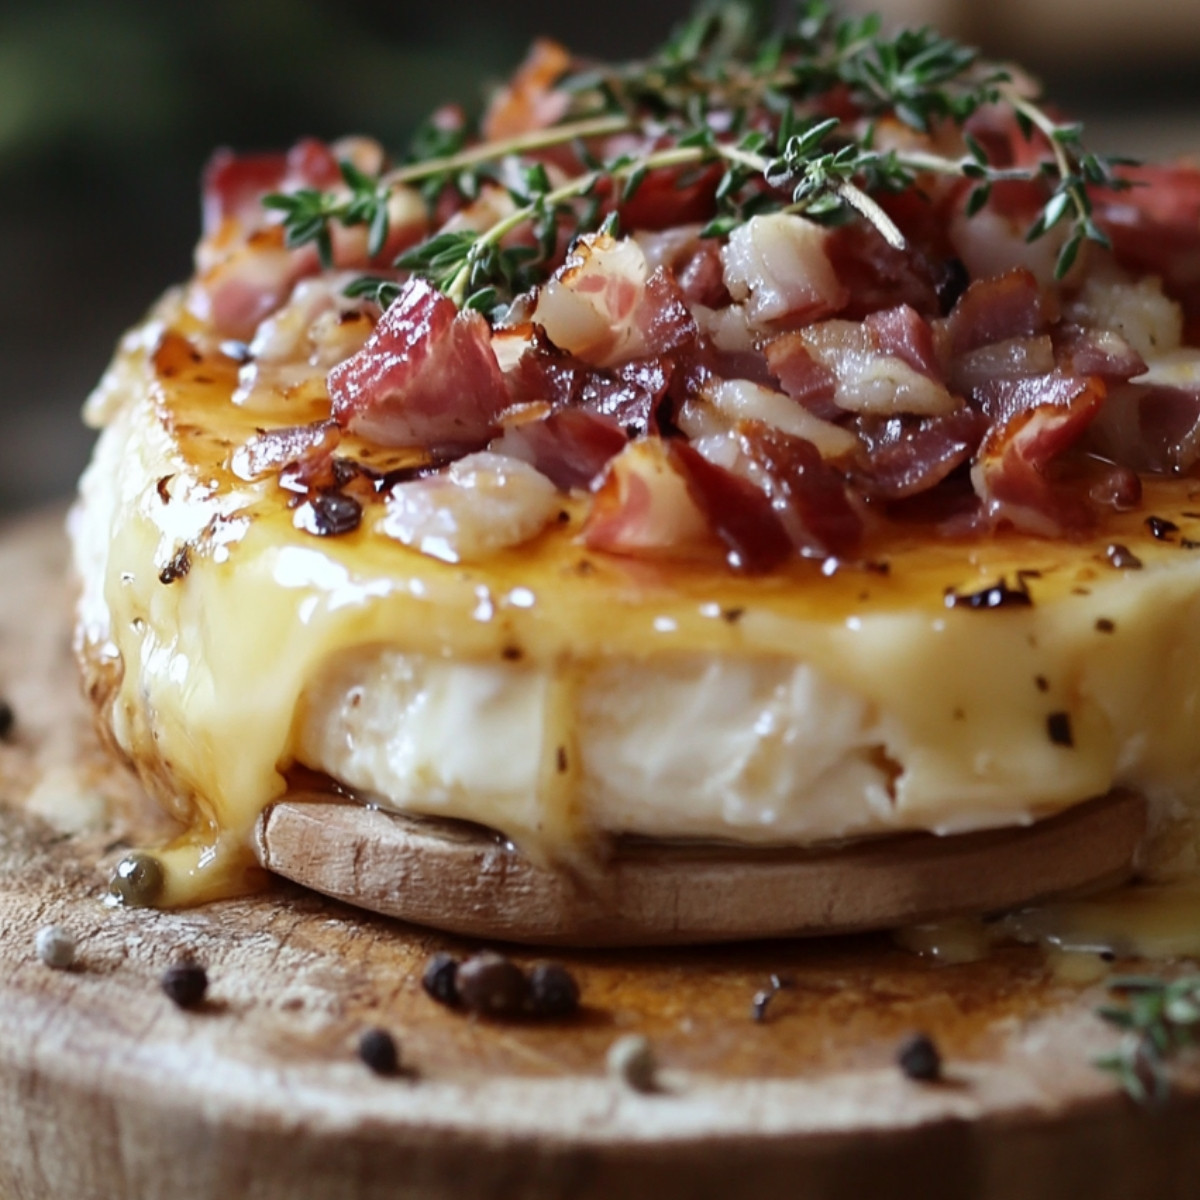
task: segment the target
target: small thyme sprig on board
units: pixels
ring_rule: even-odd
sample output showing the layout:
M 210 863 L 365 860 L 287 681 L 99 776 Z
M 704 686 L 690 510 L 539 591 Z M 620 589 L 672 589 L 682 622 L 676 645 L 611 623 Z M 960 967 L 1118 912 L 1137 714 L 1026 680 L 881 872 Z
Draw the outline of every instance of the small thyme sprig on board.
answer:
M 1152 976 L 1118 977 L 1108 982 L 1110 990 L 1124 997 L 1125 1004 L 1104 1006 L 1097 1010 L 1098 1016 L 1126 1033 L 1117 1051 L 1094 1061 L 1096 1066 L 1114 1076 L 1129 1096 L 1138 1103 L 1150 1105 L 1164 1103 L 1170 1094 L 1169 1066 L 1171 1059 L 1181 1051 L 1196 1044 L 1196 1037 L 1200 1029 L 1200 978 L 1200 973 L 1171 981 Z
M 560 123 L 492 143 L 474 141 L 465 128 L 422 127 L 403 165 L 374 179 L 343 163 L 344 189 L 334 193 L 307 189 L 266 197 L 266 205 L 281 212 L 289 246 L 315 242 L 325 262 L 331 260 L 331 223 L 368 225 L 373 257 L 387 243 L 387 198 L 396 186 L 417 187 L 431 208 L 448 187 L 469 202 L 488 184 L 506 189 L 513 207 L 484 231 L 440 232 L 400 257 L 395 266 L 428 278 L 459 304 L 488 311 L 544 279 L 556 264 L 564 239 L 595 231 L 656 172 L 675 171 L 677 185 L 718 164 L 723 170 L 715 191 L 717 213 L 704 235 L 724 236 L 759 212 L 790 211 L 827 223 L 863 217 L 894 247 L 904 249 L 907 239 L 874 197 L 920 185 L 922 177 L 939 176 L 969 180 L 968 216 L 985 207 L 997 182 L 1041 181 L 1048 197 L 1027 233 L 1030 241 L 1067 226 L 1056 269 L 1060 278 L 1070 270 L 1085 240 L 1108 245 L 1092 214 L 1089 186 L 1126 187 L 1114 169 L 1130 160 L 1100 157 L 1083 147 L 1079 126 L 1059 124 L 1020 89 L 1007 71 L 928 28 L 884 35 L 879 17 L 837 18 L 826 0 L 809 0 L 775 33 L 763 27 L 759 4 L 732 0 L 703 6 L 653 57 L 622 66 L 603 66 L 571 72 L 557 84 L 570 100 Z M 1049 153 L 1028 165 L 997 164 L 963 126 L 981 105 L 1006 105 L 1026 138 L 1045 138 Z M 923 134 L 958 127 L 963 153 L 877 147 L 878 118 L 890 118 Z M 572 147 L 581 169 L 574 177 L 552 179 L 541 154 L 555 147 Z M 395 282 L 364 278 L 354 291 L 385 303 L 399 293 Z M 648 149 L 600 157 L 605 140 L 618 134 L 642 142 Z M 861 116 L 849 123 L 829 112 L 832 95 Z

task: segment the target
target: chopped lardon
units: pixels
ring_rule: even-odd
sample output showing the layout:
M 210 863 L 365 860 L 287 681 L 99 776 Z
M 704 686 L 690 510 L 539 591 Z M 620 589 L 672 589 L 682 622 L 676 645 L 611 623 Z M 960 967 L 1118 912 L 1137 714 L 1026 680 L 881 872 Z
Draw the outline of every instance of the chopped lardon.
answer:
M 917 370 L 899 356 L 885 352 L 867 323 L 832 320 L 808 328 L 800 335 L 811 356 L 833 373 L 836 383 L 833 400 L 840 409 L 859 413 L 889 416 L 905 413 L 928 416 L 945 415 L 955 410 L 961 402 L 949 393 L 944 384 Z
M 723 254 L 725 284 L 734 300 L 745 304 L 748 322 L 755 329 L 766 330 L 782 320 L 801 325 L 837 312 L 849 301 L 849 292 L 836 276 L 827 251 L 830 231 L 798 215 L 781 213 L 753 217 L 731 233 Z
M 362 349 L 331 372 L 328 380 L 334 418 L 354 432 L 385 445 L 451 447 L 469 450 L 482 445 L 496 428 L 497 417 L 508 401 L 486 321 L 476 312 L 459 312 L 454 304 L 425 281 L 412 280 L 385 314 Z
M 548 479 L 522 460 L 482 451 L 460 459 L 443 472 L 393 486 L 387 497 L 387 511 L 380 528 L 390 537 L 445 562 L 476 562 L 535 537 L 554 519 L 559 509 L 557 490 Z
M 701 390 L 700 399 L 707 402 L 732 433 L 740 422 L 759 421 L 795 437 L 804 438 L 813 443 L 825 458 L 834 459 L 851 454 L 858 448 L 859 441 L 850 430 L 821 419 L 784 394 L 749 381 L 736 379 L 715 381 Z

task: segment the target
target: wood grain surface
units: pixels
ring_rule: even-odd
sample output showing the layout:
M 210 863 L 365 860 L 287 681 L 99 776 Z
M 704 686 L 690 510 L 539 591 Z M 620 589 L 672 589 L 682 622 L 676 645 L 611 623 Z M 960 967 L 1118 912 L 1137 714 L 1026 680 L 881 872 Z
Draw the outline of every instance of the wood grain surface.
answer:
M 17 719 L 0 752 L 0 1194 L 6 1200 L 297 1200 L 478 1197 L 776 1197 L 800 1200 L 891 1196 L 1012 1200 L 1195 1196 L 1200 1175 L 1200 1077 L 1184 1074 L 1174 1102 L 1154 1115 L 1136 1111 L 1089 1062 L 1113 1040 L 1092 1012 L 1102 989 L 1067 984 L 1036 951 L 1013 946 L 967 966 L 937 967 L 897 949 L 883 936 L 651 951 L 596 951 L 561 956 L 582 984 L 584 1013 L 562 1024 L 491 1023 L 438 1007 L 419 988 L 420 969 L 432 950 L 475 948 L 281 884 L 259 895 L 182 913 L 105 908 L 105 874 L 124 849 L 162 831 L 134 788 L 100 756 L 76 690 L 68 649 L 62 539 L 51 516 L 0 532 L 0 687 Z M 627 1031 L 650 1037 L 662 1067 L 658 1091 L 640 1095 L 605 1074 L 605 1050 Z M 946 1081 L 933 1086 L 907 1081 L 893 1064 L 897 1040 L 917 1027 L 933 1034 L 946 1057 Z M 186 956 L 206 964 L 212 983 L 202 1010 L 181 1012 L 158 989 L 160 971 Z M 353 1054 L 359 1032 L 381 1024 L 398 1037 L 409 1072 L 397 1079 L 374 1078 Z M 52 972 L 35 958 L 34 933 L 49 921 L 73 932 L 81 961 L 71 972 Z M 791 978 L 761 1025 L 750 1020 L 751 999 L 775 971 Z
M 841 847 L 796 851 L 621 843 L 599 871 L 583 874 L 535 864 L 498 836 L 475 827 L 407 818 L 319 794 L 293 795 L 265 812 L 255 834 L 261 864 L 295 882 L 377 912 L 467 936 L 500 938 L 524 943 L 581 946 L 677 945 L 894 928 L 961 914 L 986 914 L 1128 878 L 1146 827 L 1145 801 L 1129 792 L 1116 792 L 1027 827 L 944 837 L 919 833 L 867 840 Z

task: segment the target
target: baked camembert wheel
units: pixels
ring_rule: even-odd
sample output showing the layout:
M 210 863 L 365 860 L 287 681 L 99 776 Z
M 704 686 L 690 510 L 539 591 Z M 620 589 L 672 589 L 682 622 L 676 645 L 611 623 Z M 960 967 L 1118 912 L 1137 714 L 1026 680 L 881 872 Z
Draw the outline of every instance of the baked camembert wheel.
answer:
M 82 584 L 77 640 L 89 691 L 111 741 L 184 828 L 159 856 L 167 906 L 244 889 L 254 823 L 302 772 L 346 796 L 394 812 L 471 822 L 507 837 L 533 863 L 599 871 L 615 838 L 716 842 L 755 853 L 921 830 L 947 835 L 1038 822 L 1122 786 L 1146 795 L 1152 816 L 1142 869 L 1165 876 L 1193 861 L 1200 769 L 1200 231 L 1200 170 L 1118 166 L 1085 150 L 1077 129 L 1049 118 L 1028 81 L 924 30 L 886 40 L 875 23 L 839 23 L 812 5 L 771 41 L 745 28 L 736 7 L 698 16 L 658 55 L 628 67 L 594 66 L 542 42 L 475 129 L 453 108 L 437 113 L 399 164 L 366 139 L 300 144 L 285 156 L 216 156 L 208 170 L 196 275 L 127 336 L 86 411 L 102 434 L 70 524 Z

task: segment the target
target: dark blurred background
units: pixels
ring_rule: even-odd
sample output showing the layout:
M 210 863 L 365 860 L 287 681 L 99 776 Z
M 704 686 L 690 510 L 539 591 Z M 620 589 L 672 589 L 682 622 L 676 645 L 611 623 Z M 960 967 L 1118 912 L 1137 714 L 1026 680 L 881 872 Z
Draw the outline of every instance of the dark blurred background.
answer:
M 167 284 L 185 277 L 199 226 L 198 173 L 214 145 L 274 149 L 307 134 L 330 138 L 349 132 L 370 132 L 395 149 L 430 108 L 452 99 L 479 105 L 488 87 L 512 69 L 535 34 L 546 33 L 596 57 L 625 57 L 653 47 L 691 8 L 690 0 L 605 0 L 589 5 L 530 0 L 511 7 L 477 0 L 417 4 L 409 0 L 216 0 L 179 6 L 129 0 L 0 0 L 0 415 L 0 510 L 23 509 L 68 492 L 86 457 L 91 436 L 77 423 L 78 406 L 105 365 L 117 338 Z M 1126 0 L 1011 0 L 986 8 L 976 0 L 878 0 L 904 18 L 939 21 L 996 53 L 1023 55 L 1070 108 L 1091 120 L 1096 143 L 1150 157 L 1200 150 L 1200 92 L 1194 66 L 1200 46 L 1200 0 L 1163 0 L 1146 13 L 1129 16 Z

